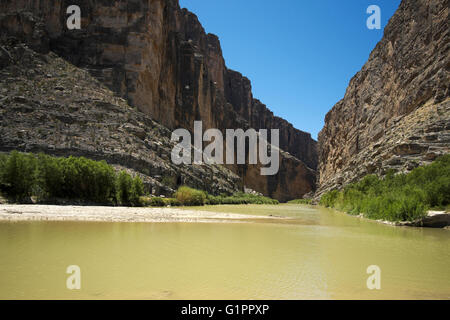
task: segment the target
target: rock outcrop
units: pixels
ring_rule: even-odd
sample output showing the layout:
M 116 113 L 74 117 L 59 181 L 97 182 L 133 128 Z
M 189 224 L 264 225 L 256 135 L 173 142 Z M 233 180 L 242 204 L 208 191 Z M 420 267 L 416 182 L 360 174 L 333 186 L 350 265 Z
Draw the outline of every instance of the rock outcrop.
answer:
M 282 200 L 297 198 L 315 189 L 315 170 L 317 166 L 317 156 L 316 143 L 309 134 L 296 129 L 288 122 L 275 116 L 266 106 L 252 96 L 250 81 L 238 72 L 227 69 L 217 36 L 206 33 L 194 14 L 179 7 L 178 0 L 121 0 L 117 1 L 85 0 L 72 1 L 60 0 L 5 0 L 0 3 L 2 38 L 14 36 L 26 41 L 33 50 L 44 53 L 52 51 L 73 64 L 87 71 L 116 94 L 126 99 L 128 103 L 169 129 L 184 128 L 192 130 L 195 120 L 202 120 L 205 128 L 233 129 L 237 128 L 280 129 L 280 147 L 283 151 L 280 172 L 277 176 L 260 176 L 258 166 L 228 166 L 242 178 L 242 185 Z M 81 30 L 68 30 L 66 26 L 66 8 L 73 4 L 80 5 L 82 15 Z
M 384 35 L 371 54 L 368 61 L 352 79 L 343 99 L 335 105 L 325 118 L 325 125 L 319 136 L 319 188 L 317 196 L 328 190 L 341 187 L 370 173 L 383 175 L 387 170 L 408 171 L 420 165 L 429 163 L 441 154 L 448 153 L 450 148 L 450 108 L 449 89 L 450 79 L 449 4 L 447 0 L 403 0 L 398 9 L 385 28 Z
M 0 70 L 0 152 L 15 150 L 27 152 L 42 152 L 58 156 L 83 156 L 97 160 L 105 160 L 119 169 L 129 170 L 141 176 L 148 191 L 155 194 L 172 195 L 177 185 L 187 184 L 214 194 L 235 192 L 242 189 L 241 179 L 231 171 L 219 165 L 174 165 L 170 159 L 171 153 L 174 143 L 170 141 L 171 131 L 153 120 L 147 115 L 128 105 L 125 99 L 119 97 L 85 71 L 74 66 L 51 52 L 43 54 L 34 51 L 23 44 L 3 43 L 0 49 L 0 62 L 3 66 Z

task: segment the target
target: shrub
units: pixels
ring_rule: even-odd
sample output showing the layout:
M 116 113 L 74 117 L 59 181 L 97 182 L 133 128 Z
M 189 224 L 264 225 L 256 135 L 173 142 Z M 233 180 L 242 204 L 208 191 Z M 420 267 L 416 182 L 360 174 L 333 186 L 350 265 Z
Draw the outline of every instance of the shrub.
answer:
M 143 194 L 143 187 L 142 182 L 138 176 L 134 179 L 125 171 L 121 171 L 118 175 L 116 181 L 116 199 L 118 204 L 125 205 L 140 205 L 140 198 Z
M 323 195 L 322 196 L 320 200 L 320 204 L 326 207 L 334 207 L 336 200 L 339 194 L 339 191 L 337 190 L 333 190 L 329 192 L 328 192 Z
M 95 161 L 81 157 L 70 157 L 66 158 L 55 158 L 49 157 L 41 169 L 41 176 L 44 176 L 44 188 L 49 192 L 51 197 L 61 197 L 71 199 L 79 199 L 97 202 L 110 202 L 114 196 L 115 190 L 115 182 L 116 178 L 114 169 L 104 161 Z M 51 173 L 53 168 L 58 168 L 58 172 L 56 175 Z
M 181 204 L 177 199 L 173 198 L 164 198 L 163 200 L 165 204 L 165 205 L 176 206 L 181 206 Z
M 144 185 L 139 177 L 132 178 L 129 174 L 124 171 L 116 175 L 114 168 L 103 161 L 96 161 L 80 157 L 71 157 L 66 158 L 54 157 L 44 154 L 34 155 L 14 151 L 7 155 L 0 155 L 0 187 L 3 193 L 17 201 L 35 194 L 40 199 L 63 198 L 90 201 L 98 203 L 111 203 L 115 200 L 117 204 L 134 205 L 140 205 L 140 198 L 144 192 Z
M 38 154 L 38 166 L 39 170 L 38 177 L 39 182 L 38 183 L 42 192 L 40 195 L 42 197 L 65 197 L 64 191 L 68 189 L 63 186 L 65 181 L 64 177 L 63 162 L 49 156 L 42 154 Z
M 359 182 L 347 185 L 342 191 L 334 190 L 323 195 L 320 201 L 321 206 L 332 207 L 354 214 L 363 213 L 367 218 L 390 220 L 390 221 L 413 220 L 423 217 L 429 208 L 447 208 L 450 203 L 450 155 L 445 155 L 429 165 L 416 168 L 407 174 L 396 174 L 392 171 L 388 172 L 384 178 L 371 175 L 366 176 Z
M 140 198 L 144 193 L 144 185 L 142 181 L 139 176 L 135 176 L 135 178 L 133 179 L 129 197 L 130 197 L 130 203 L 133 205 L 137 206 L 142 205 Z
M 238 192 L 230 196 L 223 195 L 217 196 L 207 195 L 207 203 L 211 205 L 228 204 L 279 204 L 278 200 L 273 199 L 263 196 L 251 194 L 241 193 L 243 192 Z
M 156 207 L 164 207 L 166 205 L 163 199 L 159 197 L 152 197 L 151 200 L 150 205 Z
M 140 203 L 145 206 L 159 207 L 163 207 L 166 205 L 163 198 L 157 197 L 140 197 Z
M 183 205 L 188 206 L 202 206 L 205 204 L 206 198 L 206 193 L 203 191 L 198 190 L 185 186 L 181 186 L 175 194 L 175 198 Z
M 312 199 L 297 199 L 289 201 L 286 203 L 293 204 L 308 204 L 306 205 L 312 204 Z
M 36 168 L 37 162 L 34 156 L 13 151 L 8 157 L 2 159 L 1 171 L 0 173 L 3 191 L 10 197 L 18 201 L 22 200 L 23 198 L 31 196 L 32 189 L 36 182 Z

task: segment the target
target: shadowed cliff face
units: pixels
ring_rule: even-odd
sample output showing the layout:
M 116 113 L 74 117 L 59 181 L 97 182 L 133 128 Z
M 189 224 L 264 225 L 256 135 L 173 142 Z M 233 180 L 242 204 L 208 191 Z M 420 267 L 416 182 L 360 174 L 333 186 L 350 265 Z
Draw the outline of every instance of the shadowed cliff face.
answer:
M 206 34 L 196 16 L 185 9 L 180 9 L 178 0 L 132 0 L 112 1 L 90 0 L 72 1 L 6 0 L 1 2 L 0 9 L 6 16 L 2 18 L 3 34 L 14 35 L 24 39 L 36 50 L 43 52 L 50 50 L 77 66 L 87 70 L 110 89 L 126 99 L 132 105 L 170 129 L 182 127 L 192 130 L 195 120 L 202 120 L 204 128 L 233 129 L 237 128 L 280 129 L 280 148 L 285 151 L 281 154 L 279 175 L 273 176 L 260 176 L 259 166 L 227 166 L 242 177 L 243 185 L 282 200 L 298 198 L 315 189 L 315 170 L 317 166 L 316 143 L 309 134 L 296 129 L 288 122 L 275 116 L 266 106 L 252 96 L 250 81 L 239 73 L 226 68 L 218 38 L 214 35 Z M 66 8 L 74 4 L 81 6 L 82 30 L 66 30 Z
M 383 39 L 379 42 L 361 71 L 352 78 L 344 98 L 327 114 L 324 127 L 319 136 L 319 194 L 332 188 L 338 188 L 369 173 L 383 174 L 389 169 L 400 171 L 410 170 L 419 165 L 428 163 L 440 155 L 449 152 L 450 132 L 449 70 L 450 66 L 449 39 L 449 8 L 447 0 L 403 0 L 399 8 L 386 26 Z

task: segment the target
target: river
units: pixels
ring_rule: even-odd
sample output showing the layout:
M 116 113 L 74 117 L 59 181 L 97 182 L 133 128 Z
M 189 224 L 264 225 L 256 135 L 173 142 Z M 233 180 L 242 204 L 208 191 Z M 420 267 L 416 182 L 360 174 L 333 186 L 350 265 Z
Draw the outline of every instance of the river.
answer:
M 284 216 L 291 219 L 245 222 L 219 223 L 126 223 L 96 222 L 0 222 L 0 299 L 450 299 L 450 230 L 395 227 L 361 219 L 328 209 L 303 205 L 202 206 L 201 210 L 260 215 Z M 69 265 L 78 265 L 81 271 L 81 290 L 66 289 L 66 270 Z M 381 289 L 369 290 L 366 283 L 369 276 L 366 271 L 371 264 L 379 267 Z

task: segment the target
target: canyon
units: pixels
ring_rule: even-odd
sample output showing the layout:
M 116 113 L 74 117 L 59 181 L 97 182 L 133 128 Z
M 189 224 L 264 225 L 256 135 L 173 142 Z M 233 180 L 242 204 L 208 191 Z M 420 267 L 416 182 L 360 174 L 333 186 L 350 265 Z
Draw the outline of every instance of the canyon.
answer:
M 260 176 L 260 165 L 225 166 L 240 178 L 240 188 L 246 187 L 283 201 L 300 197 L 315 190 L 317 159 L 317 142 L 311 138 L 310 134 L 296 129 L 288 122 L 276 116 L 262 103 L 253 97 L 249 79 L 226 67 L 218 37 L 206 33 L 194 14 L 180 7 L 177 0 L 95 1 L 45 1 L 23 0 L 17 1 L 5 0 L 0 4 L 3 39 L 14 37 L 26 42 L 31 49 L 43 54 L 52 52 L 79 68 L 86 71 L 115 94 L 125 99 L 128 104 L 170 130 L 184 128 L 193 131 L 194 120 L 202 120 L 206 130 L 210 128 L 227 129 L 279 129 L 281 156 L 279 173 L 274 176 Z M 66 30 L 66 8 L 74 3 L 82 9 L 81 30 Z
M 106 160 L 110 163 L 141 175 L 154 194 L 169 194 L 183 183 L 215 194 L 230 193 L 248 188 L 282 201 L 313 195 L 317 198 L 327 191 L 340 188 L 370 173 L 382 175 L 389 170 L 404 172 L 427 163 L 448 152 L 450 143 L 449 51 L 448 0 L 404 0 L 385 28 L 383 37 L 372 52 L 366 64 L 351 80 L 344 97 L 327 114 L 317 142 L 307 133 L 295 128 L 287 121 L 276 116 L 260 101 L 253 96 L 250 80 L 238 72 L 227 68 L 218 36 L 205 32 L 196 15 L 179 6 L 178 0 L 137 0 L 127 1 L 5 0 L 0 3 L 0 57 L 1 77 L 0 152 L 15 149 L 65 155 L 71 154 Z M 260 176 L 261 165 L 174 165 L 170 160 L 170 132 L 181 127 L 193 133 L 195 121 L 202 121 L 204 130 L 216 128 L 225 133 L 226 129 L 279 129 L 280 171 L 274 176 Z M 74 4 L 81 7 L 81 30 L 68 30 L 66 26 L 66 8 Z
M 441 155 L 448 153 L 450 148 L 450 110 L 449 87 L 450 83 L 449 24 L 449 11 L 448 0 L 403 0 L 385 28 L 383 37 L 372 52 L 366 64 L 351 80 L 343 99 L 334 106 L 326 116 L 324 128 L 319 134 L 319 172 L 317 198 L 325 191 L 340 188 L 369 174 L 384 175 L 387 171 L 406 172 L 420 165 L 428 164 Z

